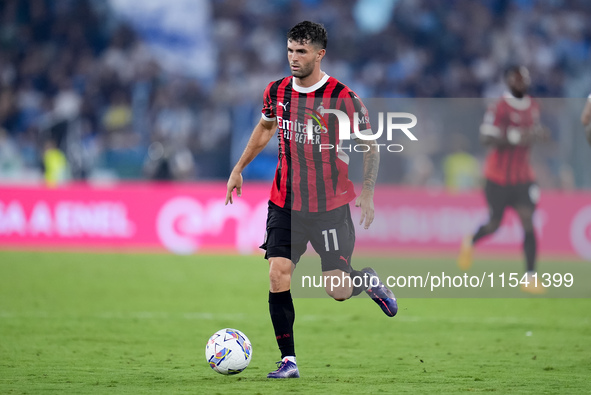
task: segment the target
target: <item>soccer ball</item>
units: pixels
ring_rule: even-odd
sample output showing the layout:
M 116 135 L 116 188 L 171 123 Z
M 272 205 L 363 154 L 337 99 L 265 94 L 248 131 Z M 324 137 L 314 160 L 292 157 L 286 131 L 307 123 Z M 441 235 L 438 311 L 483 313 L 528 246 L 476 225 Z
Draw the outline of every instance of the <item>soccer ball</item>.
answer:
M 249 365 L 252 354 L 252 347 L 250 341 L 243 333 L 238 330 L 229 328 L 225 328 L 218 331 L 211 336 L 207 343 L 205 353 L 206 359 L 212 369 L 221 374 L 228 375 L 237 374 L 243 371 Z

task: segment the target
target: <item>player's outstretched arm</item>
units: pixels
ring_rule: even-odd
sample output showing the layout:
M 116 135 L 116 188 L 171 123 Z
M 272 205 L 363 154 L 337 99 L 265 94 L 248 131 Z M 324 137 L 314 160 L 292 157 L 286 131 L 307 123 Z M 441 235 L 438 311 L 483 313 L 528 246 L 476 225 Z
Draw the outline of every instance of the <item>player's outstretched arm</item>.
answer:
M 370 145 L 370 150 L 364 153 L 364 176 L 363 187 L 360 196 L 356 199 L 355 206 L 357 207 L 361 207 L 361 216 L 359 224 L 364 224 L 364 228 L 368 229 L 374 219 L 374 204 L 373 199 L 380 159 L 380 154 L 377 145 Z
M 227 192 L 225 204 L 233 203 L 232 193 L 235 188 L 239 198 L 241 196 L 243 179 L 241 174 L 244 169 L 265 147 L 275 132 L 277 125 L 276 121 L 269 121 L 262 119 L 255 127 L 248 142 L 246 147 L 239 160 L 232 171 L 227 184 Z

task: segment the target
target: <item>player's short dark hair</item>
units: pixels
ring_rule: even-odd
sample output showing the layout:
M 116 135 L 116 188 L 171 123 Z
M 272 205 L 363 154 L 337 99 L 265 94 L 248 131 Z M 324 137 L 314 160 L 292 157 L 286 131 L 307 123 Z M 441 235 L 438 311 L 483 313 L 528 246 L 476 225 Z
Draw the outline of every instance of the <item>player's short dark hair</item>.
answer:
M 506 66 L 503 73 L 503 77 L 506 79 L 509 75 L 513 73 L 517 73 L 521 72 L 523 65 L 517 64 L 511 64 L 507 66 Z
M 308 43 L 315 45 L 323 49 L 326 49 L 327 43 L 327 32 L 323 25 L 321 24 L 308 21 L 303 21 L 294 26 L 288 33 L 287 36 L 288 40 L 294 41 L 301 44 Z

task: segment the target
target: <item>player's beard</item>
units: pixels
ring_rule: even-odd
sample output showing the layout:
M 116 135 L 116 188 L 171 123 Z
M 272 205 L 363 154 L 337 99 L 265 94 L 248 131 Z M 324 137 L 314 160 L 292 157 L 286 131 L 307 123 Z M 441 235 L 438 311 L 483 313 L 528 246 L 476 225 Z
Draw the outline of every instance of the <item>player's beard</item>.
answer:
M 314 62 L 311 62 L 307 64 L 300 64 L 298 70 L 292 70 L 292 75 L 297 78 L 303 79 L 311 75 L 314 69 Z
M 511 94 L 515 97 L 519 99 L 523 98 L 527 93 L 527 88 L 521 87 L 517 87 L 519 88 L 512 88 L 511 90 Z

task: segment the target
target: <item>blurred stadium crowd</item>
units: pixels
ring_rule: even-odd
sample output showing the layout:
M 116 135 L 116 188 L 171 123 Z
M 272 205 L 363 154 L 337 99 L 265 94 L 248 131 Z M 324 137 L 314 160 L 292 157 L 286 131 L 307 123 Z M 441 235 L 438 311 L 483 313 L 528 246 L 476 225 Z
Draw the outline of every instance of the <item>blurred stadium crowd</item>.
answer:
M 55 154 L 63 153 L 64 173 L 52 176 L 56 179 L 148 179 L 171 180 L 225 179 L 259 116 L 263 90 L 267 83 L 288 74 L 285 52 L 285 34 L 294 23 L 307 19 L 324 23 L 330 35 L 324 70 L 346 83 L 363 98 L 459 98 L 498 97 L 504 90 L 500 76 L 507 63 L 521 63 L 531 68 L 533 96 L 584 98 L 591 89 L 588 70 L 591 57 L 591 4 L 585 0 L 355 0 L 246 1 L 218 0 L 210 2 L 212 18 L 209 28 L 216 50 L 217 71 L 210 81 L 172 73 L 162 67 L 132 26 L 117 16 L 106 0 L 5 0 L 0 3 L 0 181 L 37 182 L 43 172 L 55 167 Z M 380 175 L 384 182 L 417 185 L 445 185 L 450 156 L 461 151 L 462 161 L 474 171 L 486 151 L 478 144 L 478 131 L 471 128 L 448 136 L 443 133 L 417 155 L 402 155 L 391 159 L 401 170 Z M 547 188 L 591 187 L 584 179 L 576 179 L 577 168 L 586 166 L 572 152 L 575 140 L 560 128 L 554 131 L 554 142 L 534 156 L 541 185 Z M 271 144 L 246 175 L 251 178 L 266 179 L 272 177 L 276 161 L 276 147 Z M 478 186 L 479 172 L 474 172 L 473 181 L 462 184 L 469 188 Z

